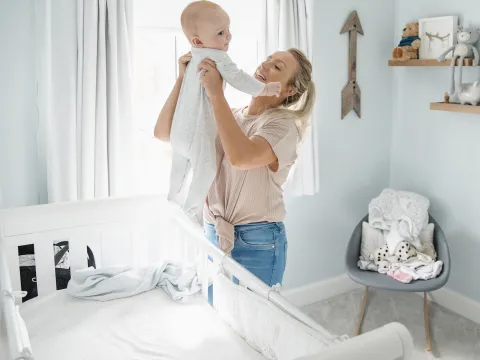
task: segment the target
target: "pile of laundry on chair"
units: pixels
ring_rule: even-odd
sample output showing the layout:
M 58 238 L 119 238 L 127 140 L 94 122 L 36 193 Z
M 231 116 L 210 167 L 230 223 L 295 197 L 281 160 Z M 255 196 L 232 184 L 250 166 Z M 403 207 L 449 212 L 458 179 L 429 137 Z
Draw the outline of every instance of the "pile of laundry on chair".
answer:
M 429 222 L 429 216 L 428 211 L 430 203 L 426 197 L 415 193 L 390 189 L 384 189 L 380 195 L 372 200 L 369 205 L 369 221 L 362 224 L 362 238 L 360 256 L 358 267 L 363 270 L 374 271 L 388 275 L 399 281 L 406 283 L 420 279 L 427 280 L 437 277 L 442 270 L 443 262 L 438 261 L 433 241 L 434 235 L 434 224 Z

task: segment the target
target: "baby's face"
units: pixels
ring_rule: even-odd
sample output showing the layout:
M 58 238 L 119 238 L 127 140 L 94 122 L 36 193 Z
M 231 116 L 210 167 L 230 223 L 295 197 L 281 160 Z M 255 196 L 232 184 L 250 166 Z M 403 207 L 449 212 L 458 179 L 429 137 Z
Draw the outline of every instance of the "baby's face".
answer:
M 210 11 L 206 18 L 198 24 L 198 36 L 204 48 L 211 48 L 219 50 L 228 51 L 229 46 L 232 36 L 229 29 L 230 25 L 230 20 L 228 15 L 221 9 Z

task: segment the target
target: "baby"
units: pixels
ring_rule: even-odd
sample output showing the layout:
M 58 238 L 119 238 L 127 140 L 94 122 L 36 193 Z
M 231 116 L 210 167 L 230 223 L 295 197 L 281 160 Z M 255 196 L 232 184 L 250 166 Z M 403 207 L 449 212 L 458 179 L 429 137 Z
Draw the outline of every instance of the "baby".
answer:
M 224 81 L 239 90 L 255 97 L 260 96 L 279 96 L 281 88 L 280 83 L 263 83 L 239 69 L 227 54 L 231 36 L 229 29 L 230 19 L 226 12 L 219 6 L 213 2 L 201 0 L 190 3 L 184 10 L 181 16 L 181 26 L 192 47 L 191 52 L 192 57 L 186 69 L 173 120 L 170 137 L 173 152 L 169 194 L 168 198 L 182 206 L 185 212 L 201 224 L 203 208 L 207 194 L 216 174 L 216 159 L 215 140 L 217 136 L 217 128 L 211 104 L 199 80 L 201 74 L 196 71 L 200 62 L 206 58 L 213 60 Z

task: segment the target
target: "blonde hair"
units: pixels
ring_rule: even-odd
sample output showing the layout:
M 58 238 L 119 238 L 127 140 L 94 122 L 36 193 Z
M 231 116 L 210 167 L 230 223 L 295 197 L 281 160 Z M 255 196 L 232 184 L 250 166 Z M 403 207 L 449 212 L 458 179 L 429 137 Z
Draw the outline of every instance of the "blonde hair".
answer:
M 293 95 L 287 97 L 279 107 L 269 110 L 264 114 L 268 115 L 272 114 L 279 115 L 283 113 L 287 115 L 293 115 L 301 140 L 303 138 L 310 124 L 312 110 L 314 106 L 316 93 L 314 83 L 312 79 L 312 65 L 304 53 L 298 49 L 294 48 L 291 48 L 287 50 L 297 61 L 299 69 L 290 80 L 289 84 L 295 92 Z

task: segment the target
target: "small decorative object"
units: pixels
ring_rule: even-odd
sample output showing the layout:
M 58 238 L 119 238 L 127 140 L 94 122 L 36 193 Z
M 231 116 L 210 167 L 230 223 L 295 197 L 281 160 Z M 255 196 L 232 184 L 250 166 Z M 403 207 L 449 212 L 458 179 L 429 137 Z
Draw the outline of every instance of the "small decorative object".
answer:
M 356 81 L 357 61 L 357 32 L 363 35 L 363 31 L 357 11 L 353 11 L 350 15 L 343 27 L 340 33 L 341 34 L 349 32 L 349 81 L 345 88 L 342 91 L 342 119 L 352 110 L 354 110 L 359 118 L 361 118 L 361 90 Z
M 419 20 L 419 36 L 421 40 L 421 43 L 419 51 L 419 59 L 437 59 L 445 50 L 454 45 L 457 35 L 458 17 L 454 16 L 445 16 L 447 17 L 424 18 Z
M 394 48 L 392 52 L 392 58 L 395 60 L 406 61 L 412 59 L 418 59 L 418 53 L 421 43 L 419 36 L 419 24 L 414 22 L 407 24 L 403 30 L 402 39 L 397 47 Z
M 480 29 L 464 28 L 458 26 L 458 35 L 457 44 L 450 47 L 438 57 L 438 61 L 445 61 L 446 56 L 452 52 L 451 73 L 451 78 L 450 91 L 449 93 L 450 99 L 455 98 L 460 99 L 458 95 L 462 92 L 465 92 L 464 99 L 471 99 L 471 95 L 475 99 L 476 88 L 475 84 L 462 84 L 462 76 L 464 59 L 468 57 L 474 57 L 473 66 L 476 67 L 479 61 L 479 54 L 478 49 L 473 45 L 479 40 L 480 34 Z M 455 67 L 459 57 L 459 75 L 455 81 Z M 466 101 L 470 103 L 472 101 L 468 100 Z
M 462 105 L 469 104 L 475 106 L 480 105 L 480 81 L 475 81 L 477 82 L 471 83 L 460 84 L 460 89 L 457 89 L 458 93 L 458 99 Z
M 450 97 L 447 91 L 444 95 L 444 102 L 447 104 L 451 103 L 450 102 Z

